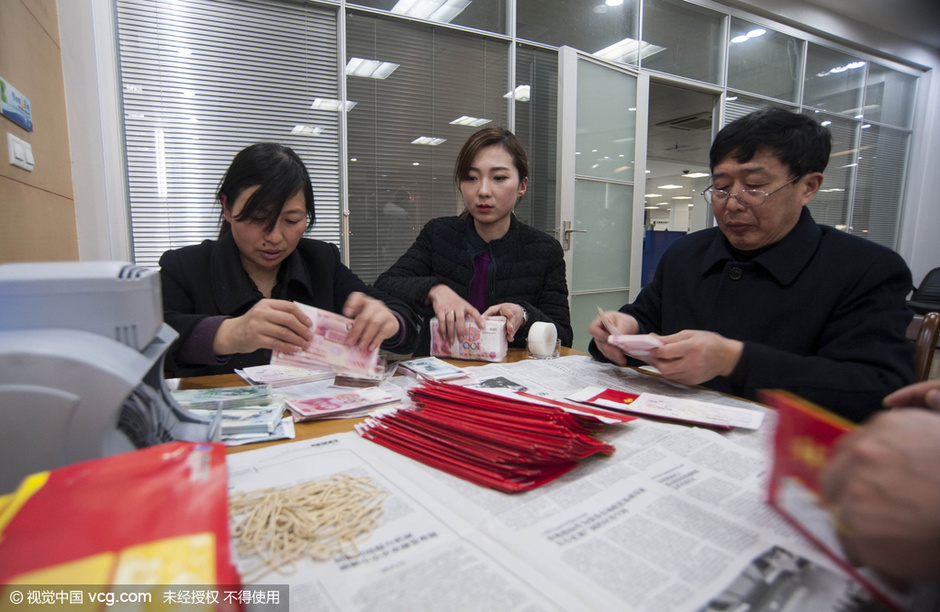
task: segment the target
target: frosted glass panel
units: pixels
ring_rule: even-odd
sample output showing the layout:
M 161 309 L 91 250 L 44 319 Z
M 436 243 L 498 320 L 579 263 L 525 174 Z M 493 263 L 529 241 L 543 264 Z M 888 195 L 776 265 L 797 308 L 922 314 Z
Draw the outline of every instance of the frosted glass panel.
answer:
M 574 337 L 572 348 L 587 352 L 591 337 L 587 330 L 590 324 L 597 315 L 597 305 L 606 311 L 615 311 L 630 302 L 629 290 L 616 291 L 572 296 L 571 303 L 571 321 Z
M 577 132 L 576 147 L 576 175 L 633 182 L 633 173 L 636 126 L 635 102 L 636 98 L 636 77 L 618 72 L 586 60 L 578 60 Z
M 572 284 L 573 291 L 587 291 L 629 287 L 630 252 L 632 229 L 633 187 L 624 185 L 577 179 L 575 186 L 575 199 L 574 230 L 587 230 L 572 236 L 573 259 Z

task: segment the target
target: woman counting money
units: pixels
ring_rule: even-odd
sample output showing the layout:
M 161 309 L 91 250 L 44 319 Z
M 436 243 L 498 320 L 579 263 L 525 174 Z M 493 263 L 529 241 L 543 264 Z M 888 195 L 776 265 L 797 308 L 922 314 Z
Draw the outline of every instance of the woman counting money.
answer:
M 354 319 L 346 342 L 361 349 L 385 348 L 404 353 L 410 352 L 417 336 L 417 317 L 407 305 L 365 284 L 342 263 L 336 245 L 301 237 L 315 221 L 313 189 L 305 165 L 292 149 L 275 143 L 253 144 L 237 154 L 223 177 L 216 195 L 221 206 L 221 227 L 218 239 L 165 252 L 160 260 L 165 320 L 180 336 L 168 355 L 166 367 L 175 377 L 230 373 L 235 369 L 269 363 L 272 350 L 297 352 L 309 347 L 311 320 L 293 302 L 299 302 Z
M 464 201 L 465 209 L 459 216 L 434 219 L 424 226 L 415 242 L 399 260 L 376 280 L 376 287 L 403 301 L 425 318 L 415 355 L 428 355 L 431 342 L 428 319 L 436 315 L 441 333 L 448 346 L 456 337 L 465 338 L 465 319 L 469 317 L 482 329 L 484 316 L 502 315 L 507 318 L 506 335 L 510 346 L 525 346 L 529 327 L 536 321 L 553 322 L 562 345 L 571 347 L 572 338 L 563 252 L 557 240 L 519 221 L 512 213 L 528 186 L 527 154 L 513 133 L 503 128 L 484 128 L 471 136 L 459 152 L 454 169 L 454 182 Z

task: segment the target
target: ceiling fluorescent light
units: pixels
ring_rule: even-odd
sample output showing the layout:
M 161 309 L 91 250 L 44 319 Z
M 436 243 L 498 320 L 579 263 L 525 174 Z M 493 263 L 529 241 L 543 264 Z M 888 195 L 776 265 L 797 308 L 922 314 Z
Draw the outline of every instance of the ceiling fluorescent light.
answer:
M 668 185 L 663 185 L 656 187 L 659 189 L 680 189 L 684 187 L 682 185 L 672 184 L 666 184 Z
M 693 172 L 691 173 L 683 175 L 688 178 L 702 178 L 710 176 L 708 173 L 700 172 Z
M 599 58 L 624 63 L 636 63 L 638 59 L 643 59 L 662 51 L 666 48 L 643 41 L 638 41 L 631 38 L 627 38 L 595 52 L 593 55 Z
M 400 65 L 389 62 L 383 62 L 376 60 L 368 60 L 354 57 L 349 60 L 346 67 L 346 74 L 349 76 L 355 76 L 379 79 L 385 79 L 395 71 Z
M 524 102 L 530 100 L 530 85 L 520 85 L 513 90 L 503 95 L 504 98 L 514 98 L 515 100 Z
M 468 126 L 475 127 L 479 127 L 493 121 L 489 119 L 479 118 L 464 115 L 450 122 L 450 124 L 455 125 Z
M 423 136 L 412 141 L 411 144 L 422 145 L 437 146 L 447 141 L 445 140 L 447 139 L 431 137 Z
M 313 126 L 298 124 L 300 125 L 295 125 L 291 131 L 292 134 L 297 134 L 313 136 L 318 135 L 322 132 L 322 128 L 317 126 Z
M 455 18 L 470 4 L 472 0 L 400 0 L 391 8 L 392 13 L 410 17 L 444 23 L 449 23 Z
M 346 101 L 345 105 L 341 100 L 333 99 L 315 98 L 310 106 L 310 110 L 338 111 L 342 108 L 346 111 L 350 111 L 357 103 L 353 101 Z

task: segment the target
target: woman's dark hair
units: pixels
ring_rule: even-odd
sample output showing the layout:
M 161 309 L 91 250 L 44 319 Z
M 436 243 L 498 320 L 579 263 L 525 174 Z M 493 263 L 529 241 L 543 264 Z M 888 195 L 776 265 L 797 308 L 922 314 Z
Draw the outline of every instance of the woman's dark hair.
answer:
M 299 192 L 304 193 L 308 229 L 315 223 L 314 197 L 308 172 L 299 156 L 291 148 L 275 143 L 259 143 L 247 147 L 237 154 L 220 182 L 216 196 L 221 202 L 224 195 L 226 202 L 222 205 L 234 206 L 235 201 L 245 189 L 255 186 L 260 186 L 251 196 L 235 219 L 239 221 L 245 220 L 264 225 L 267 231 L 272 231 L 286 201 Z M 223 236 L 232 230 L 223 215 L 219 237 Z
M 776 108 L 768 107 L 739 118 L 726 125 L 716 136 L 710 150 L 710 164 L 711 170 L 729 156 L 739 163 L 745 163 L 752 159 L 758 149 L 769 148 L 777 158 L 790 169 L 791 174 L 797 178 L 811 173 L 824 171 L 828 163 L 831 150 L 832 137 L 828 129 L 809 116 Z
M 471 166 L 478 153 L 483 149 L 495 145 L 502 146 L 512 158 L 519 175 L 520 182 L 528 178 L 528 167 L 526 151 L 515 135 L 507 129 L 500 127 L 483 128 L 473 134 L 463 145 L 458 155 L 454 171 L 454 178 L 455 186 L 459 189 L 461 182 L 469 178 Z

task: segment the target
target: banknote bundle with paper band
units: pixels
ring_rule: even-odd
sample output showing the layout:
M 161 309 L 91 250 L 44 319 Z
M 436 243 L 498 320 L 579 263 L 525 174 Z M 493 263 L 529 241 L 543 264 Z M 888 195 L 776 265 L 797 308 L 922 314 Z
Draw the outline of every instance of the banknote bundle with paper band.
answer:
M 477 484 L 506 492 L 522 491 L 534 488 L 553 480 L 575 468 L 580 460 L 597 453 L 610 455 L 615 448 L 592 436 L 607 426 L 590 415 L 569 413 L 559 407 L 517 396 L 510 397 L 445 383 L 428 381 L 408 392 L 417 408 L 392 411 L 371 418 L 355 427 L 359 435 L 421 462 Z
M 299 303 L 294 302 L 312 321 L 311 329 L 313 337 L 308 348 L 299 352 L 273 351 L 271 364 L 313 369 L 318 369 L 326 365 L 339 371 L 370 375 L 375 372 L 378 358 L 378 349 L 371 351 L 345 345 L 353 320 L 338 314 Z
M 508 344 L 506 336 L 506 318 L 502 316 L 485 317 L 485 326 L 481 329 L 469 316 L 465 321 L 465 333 L 463 337 L 455 337 L 454 341 L 448 345 L 441 336 L 440 324 L 436 316 L 430 320 L 431 352 L 432 356 L 445 357 L 466 360 L 479 360 L 493 362 L 503 361 L 508 351 Z

